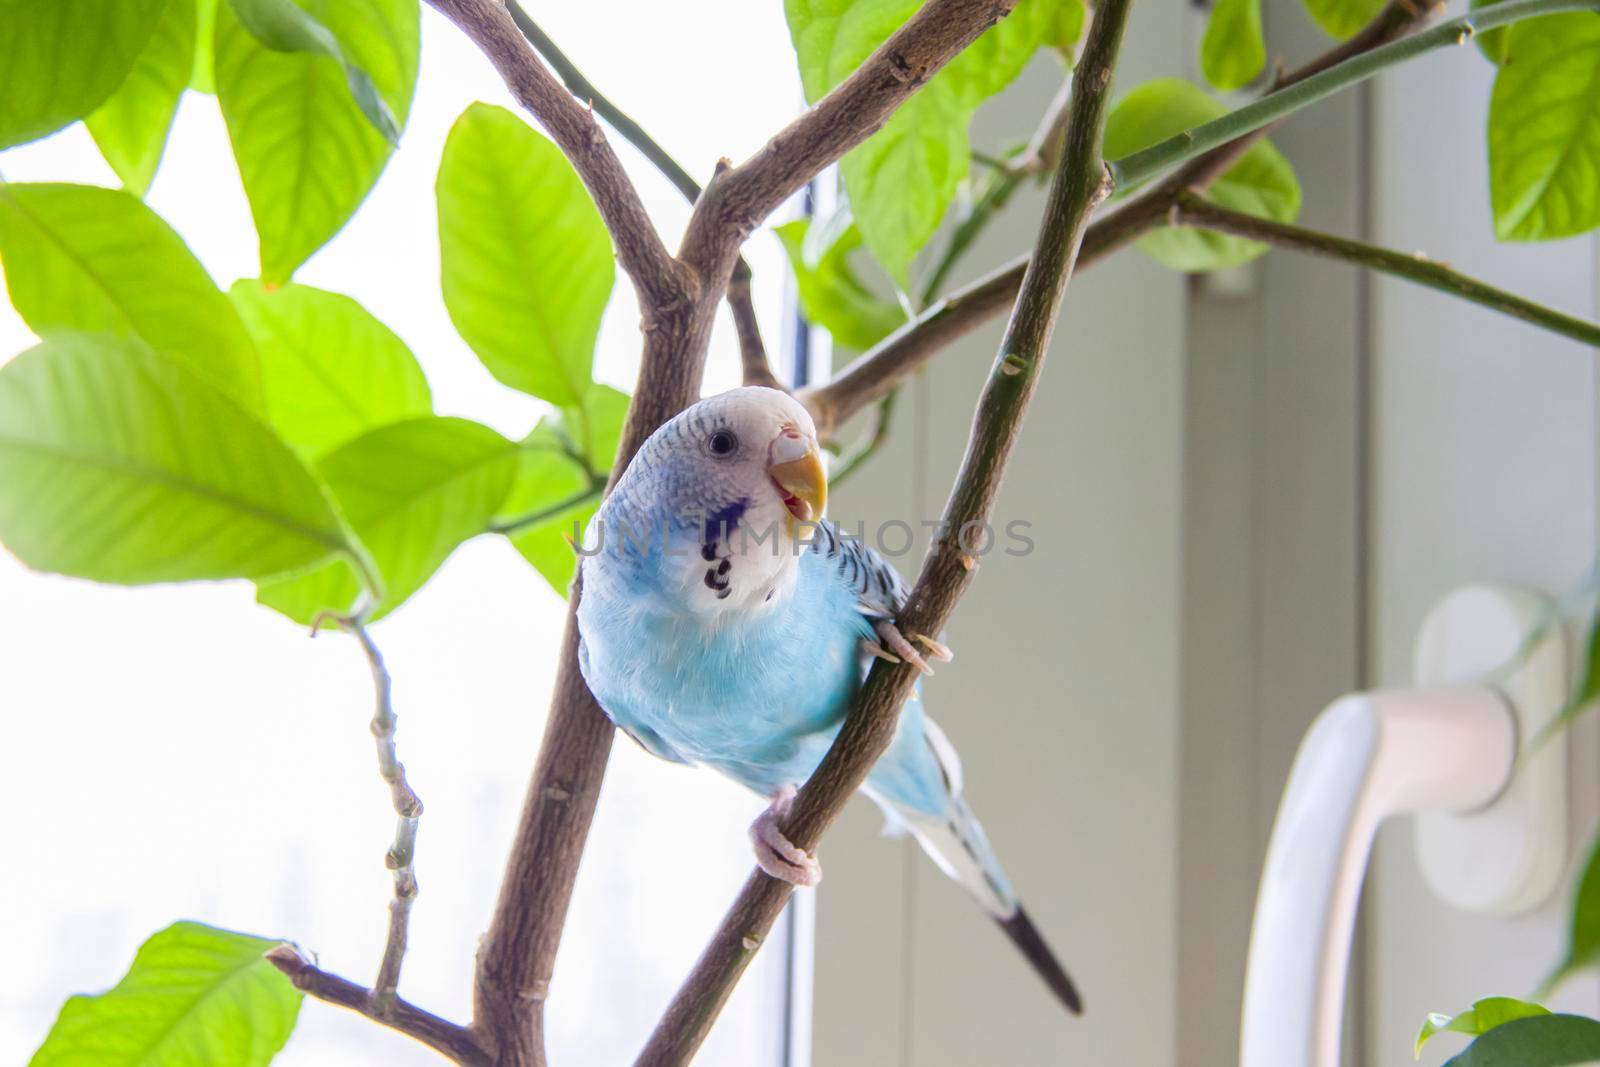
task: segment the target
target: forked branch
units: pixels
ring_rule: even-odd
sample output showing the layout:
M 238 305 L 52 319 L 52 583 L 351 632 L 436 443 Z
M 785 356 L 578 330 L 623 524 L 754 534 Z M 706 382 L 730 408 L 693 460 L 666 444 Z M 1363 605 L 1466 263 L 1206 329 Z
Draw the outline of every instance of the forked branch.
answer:
M 800 394 L 822 432 L 826 435 L 858 411 L 882 397 L 936 353 L 975 330 L 1013 304 L 1028 264 L 1025 256 L 1003 266 L 943 299 L 855 360 L 827 384 Z M 1085 236 L 1077 266 L 1080 270 L 1133 243 L 1138 237 L 1163 224 L 1180 193 L 1205 189 L 1267 132 L 1268 127 L 1255 128 L 1188 161 L 1140 195 L 1093 223 Z M 1420 0 L 1391 0 L 1362 31 L 1298 68 L 1279 77 L 1276 88 L 1292 87 L 1348 60 L 1407 35 L 1443 7 Z
M 898 623 L 908 632 L 939 634 L 972 578 L 978 546 L 970 541 L 971 532 L 984 528 L 1045 357 L 1060 305 L 1092 210 L 1108 190 L 1100 150 L 1109 86 L 1131 0 L 1101 0 L 1074 81 L 1074 102 L 1060 164 L 1053 181 L 1035 251 L 1003 341 L 981 399 L 963 464 L 944 514 L 942 532 L 928 556 Z M 792 887 L 757 870 L 753 873 L 639 1057 L 637 1067 L 679 1067 L 690 1060 L 790 896 Z M 876 662 L 833 744 L 798 796 L 781 830 L 797 846 L 811 852 L 893 738 L 900 708 L 917 676 L 911 664 Z

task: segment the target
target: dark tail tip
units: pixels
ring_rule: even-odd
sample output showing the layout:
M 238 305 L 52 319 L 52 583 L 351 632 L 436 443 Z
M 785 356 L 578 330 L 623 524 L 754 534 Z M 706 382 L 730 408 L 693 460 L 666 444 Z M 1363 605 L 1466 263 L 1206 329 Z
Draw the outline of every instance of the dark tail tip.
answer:
M 1080 996 L 1074 984 L 1023 909 L 1019 906 L 1010 918 L 996 919 L 998 924 L 1068 1010 L 1075 1014 L 1081 1014 L 1083 1009 Z

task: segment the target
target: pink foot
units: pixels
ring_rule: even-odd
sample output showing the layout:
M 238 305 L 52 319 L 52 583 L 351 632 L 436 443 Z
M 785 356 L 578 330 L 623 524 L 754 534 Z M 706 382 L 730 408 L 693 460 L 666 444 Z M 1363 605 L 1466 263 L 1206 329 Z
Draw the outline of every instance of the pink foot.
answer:
M 775 794 L 768 808 L 751 824 L 749 832 L 758 864 L 762 870 L 773 877 L 797 886 L 815 886 L 822 880 L 822 870 L 817 860 L 788 840 L 779 829 L 778 822 L 788 814 L 796 794 L 794 785 L 786 785 Z

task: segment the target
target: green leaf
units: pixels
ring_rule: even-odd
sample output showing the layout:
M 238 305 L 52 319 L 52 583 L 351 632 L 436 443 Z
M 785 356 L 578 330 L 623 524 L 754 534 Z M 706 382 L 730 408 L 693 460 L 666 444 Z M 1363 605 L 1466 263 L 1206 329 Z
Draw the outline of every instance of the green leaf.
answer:
M 377 180 L 393 147 L 368 121 L 350 94 L 343 65 L 324 54 L 273 51 L 244 27 L 231 3 L 217 8 L 214 44 L 216 90 L 260 239 L 262 279 L 282 283 L 346 223 Z M 401 126 L 408 113 L 417 75 L 419 36 L 417 0 L 350 0 L 318 8 L 324 22 L 353 64 L 365 71 Z
M 1065 58 L 1069 60 L 1073 57 L 1076 46 L 1082 35 L 1086 14 L 1083 0 L 1058 0 L 1056 12 L 1045 44 L 1057 50 Z
M 1443 1031 L 1479 1036 L 1501 1025 L 1518 1019 L 1551 1014 L 1542 1005 L 1506 997 L 1491 997 L 1476 1001 L 1470 1009 L 1453 1016 L 1430 1012 L 1421 1028 L 1415 1042 L 1415 1054 L 1419 1057 L 1424 1046 L 1431 1037 Z
M 906 288 L 911 262 L 936 231 L 971 163 L 968 127 L 979 105 L 1013 81 L 1041 45 L 1054 42 L 1063 32 L 1061 0 L 1022 0 L 1008 17 L 986 32 L 904 104 L 881 130 L 843 158 L 839 167 L 863 240 L 897 283 Z M 921 6 L 920 0 L 786 0 L 785 9 L 807 99 L 814 102 L 855 70 L 868 55 Z
M 259 352 L 268 422 L 288 444 L 308 459 L 317 457 L 373 428 L 431 413 L 431 391 L 420 367 L 405 343 L 354 300 L 346 296 L 298 284 L 270 287 L 254 280 L 240 280 L 228 292 Z
M 1105 137 L 1105 154 L 1109 159 L 1124 156 L 1225 113 L 1225 108 L 1199 88 L 1178 78 L 1161 78 L 1136 87 L 1123 96 L 1108 116 Z M 1290 162 L 1269 142 L 1261 139 L 1209 187 L 1206 198 L 1224 206 L 1277 221 L 1291 222 L 1299 215 L 1301 189 Z M 1180 271 L 1201 272 L 1242 264 L 1264 253 L 1265 244 L 1194 229 L 1163 226 L 1141 238 L 1137 246 L 1163 264 Z
M 1447 1062 L 1445 1067 L 1567 1067 L 1600 1061 L 1600 1022 L 1585 1017 L 1561 1014 L 1549 1014 L 1516 1020 L 1495 1028 L 1476 1040 L 1464 1051 Z
M 1201 44 L 1200 55 L 1201 68 L 1207 80 L 1219 90 L 1232 90 L 1248 84 L 1260 74 L 1265 65 L 1266 53 L 1261 20 L 1260 0 L 1216 0 Z
M 0 3 L 0 149 L 37 139 L 91 113 L 113 94 L 147 44 L 166 0 L 6 0 Z
M 248 412 L 177 363 L 153 353 L 136 341 L 97 335 L 63 335 L 36 346 L 0 369 L 0 540 L 32 568 L 119 584 L 266 576 L 300 567 L 350 547 L 341 525 L 316 482 L 294 454 Z
M 161 354 L 174 359 L 254 412 L 262 411 L 260 373 L 256 352 L 236 312 L 177 234 L 139 199 L 122 191 L 63 184 L 0 184 L 0 255 L 12 303 L 31 329 L 42 336 L 69 330 L 137 337 Z
M 219 0 L 196 0 L 197 30 L 195 48 L 195 64 L 190 78 L 189 87 L 199 92 L 215 94 L 214 61 L 214 47 L 216 13 Z
M 808 321 L 827 329 L 836 344 L 848 349 L 865 350 L 905 323 L 906 317 L 900 306 L 877 297 L 862 283 L 849 262 L 850 255 L 863 241 L 847 211 L 842 211 L 823 225 L 814 225 L 811 220 L 801 219 L 775 227 L 794 272 L 800 304 Z
M 1600 962 L 1600 837 L 1593 845 L 1574 896 L 1569 924 L 1565 958 L 1546 982 L 1544 988 L 1549 991 L 1573 975 Z
M 106 160 L 128 191 L 142 198 L 156 172 L 179 101 L 193 73 L 196 32 L 196 10 L 192 0 L 168 0 L 151 38 L 121 86 L 102 106 L 86 118 L 86 125 Z
M 295 1025 L 303 996 L 263 955 L 279 943 L 184 920 L 153 935 L 139 949 L 127 974 L 115 987 L 100 995 L 76 995 L 67 1001 L 45 1041 L 30 1061 L 31 1067 L 265 1067 L 284 1046 Z
M 485 531 L 507 495 L 517 468 L 518 447 L 491 429 L 468 420 L 428 416 L 378 428 L 338 449 L 317 463 L 317 471 L 373 560 L 383 582 L 383 594 L 371 619 L 379 618 L 394 610 L 425 583 L 460 543 Z M 344 560 L 334 560 L 306 573 L 260 582 L 257 599 L 295 620 L 309 625 L 321 611 L 349 612 L 361 592 L 354 570 Z
M 377 131 L 392 145 L 398 146 L 400 130 L 394 114 L 368 73 L 350 59 L 332 31 L 293 0 L 230 0 L 234 12 L 245 27 L 262 43 L 274 51 L 320 55 L 333 59 L 343 68 L 351 96 L 362 113 Z
M 1306 9 L 1325 32 L 1341 40 L 1351 36 L 1370 22 L 1383 7 L 1386 0 L 1303 0 Z
M 1580 234 L 1600 225 L 1600 17 L 1586 11 L 1522 22 L 1508 41 L 1491 97 L 1488 130 L 1491 197 L 1497 238 L 1509 241 L 1546 240 Z
M 579 404 L 589 383 L 595 341 L 614 278 L 613 249 L 600 216 L 572 167 L 554 145 L 504 108 L 478 103 L 467 108 L 452 127 L 443 152 L 437 182 L 443 298 L 454 325 L 491 373 L 504 384 L 566 408 Z

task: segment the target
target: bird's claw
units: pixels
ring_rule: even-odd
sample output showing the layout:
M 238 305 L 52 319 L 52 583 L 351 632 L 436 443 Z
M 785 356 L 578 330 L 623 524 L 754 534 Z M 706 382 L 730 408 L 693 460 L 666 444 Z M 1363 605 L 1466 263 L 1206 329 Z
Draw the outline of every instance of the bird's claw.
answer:
M 922 633 L 915 633 L 910 636 L 912 640 L 925 646 L 933 658 L 942 662 L 952 662 L 954 653 L 944 644 Z
M 934 673 L 921 654 L 890 620 L 880 620 L 875 623 L 875 631 L 889 651 L 902 660 L 915 666 L 920 673 L 930 676 Z M 939 658 L 936 650 L 934 655 Z
M 773 795 L 770 805 L 750 826 L 749 833 L 758 864 L 762 870 L 773 877 L 797 886 L 813 887 L 822 880 L 822 868 L 815 858 L 789 841 L 778 826 L 778 821 L 787 816 L 797 792 L 793 785 L 787 785 Z
M 897 664 L 902 661 L 896 656 L 890 653 L 877 643 L 869 639 L 862 639 L 861 646 L 863 650 L 874 657 L 882 659 L 893 664 Z

